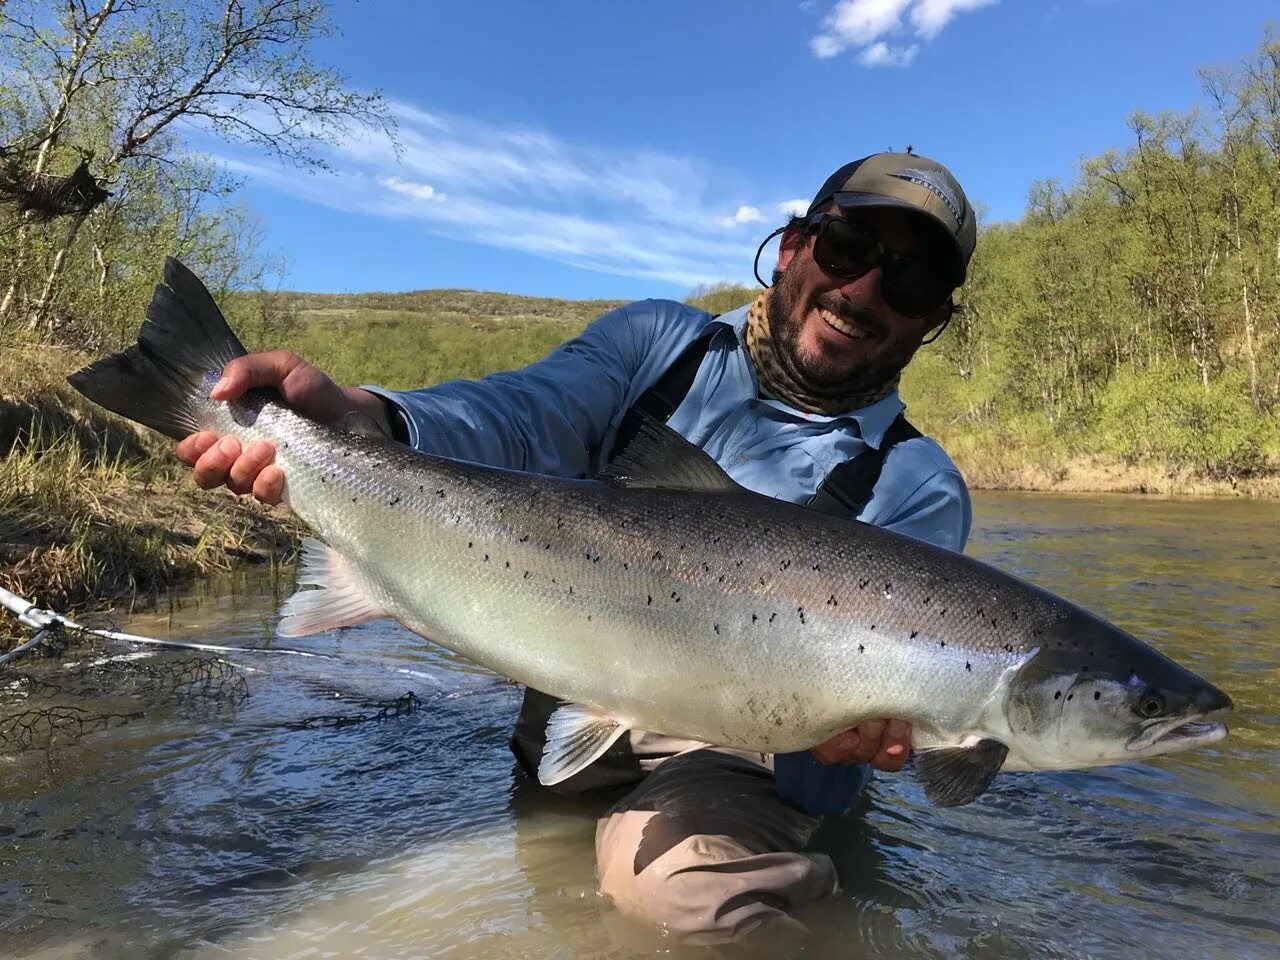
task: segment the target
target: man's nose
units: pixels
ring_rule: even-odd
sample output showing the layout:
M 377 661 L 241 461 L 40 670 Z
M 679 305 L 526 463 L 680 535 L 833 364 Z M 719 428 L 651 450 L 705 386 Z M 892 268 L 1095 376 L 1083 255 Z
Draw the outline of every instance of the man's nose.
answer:
M 882 267 L 877 263 L 871 269 L 854 279 L 843 282 L 835 292 L 855 308 L 873 308 L 882 304 L 880 295 Z

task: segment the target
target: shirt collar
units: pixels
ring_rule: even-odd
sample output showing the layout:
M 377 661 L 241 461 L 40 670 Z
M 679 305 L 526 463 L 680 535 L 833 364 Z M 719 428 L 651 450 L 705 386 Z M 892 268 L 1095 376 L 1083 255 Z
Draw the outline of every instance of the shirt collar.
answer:
M 762 401 L 795 418 L 810 422 L 822 423 L 853 420 L 857 425 L 859 436 L 870 446 L 879 450 L 885 434 L 896 418 L 906 409 L 896 388 L 888 394 L 873 404 L 845 413 L 828 415 L 800 411 L 780 401 L 767 399 Z M 750 368 L 754 380 L 755 372 L 745 348 L 744 334 L 750 303 L 734 310 L 726 312 L 712 321 L 732 328 L 743 349 L 744 360 Z

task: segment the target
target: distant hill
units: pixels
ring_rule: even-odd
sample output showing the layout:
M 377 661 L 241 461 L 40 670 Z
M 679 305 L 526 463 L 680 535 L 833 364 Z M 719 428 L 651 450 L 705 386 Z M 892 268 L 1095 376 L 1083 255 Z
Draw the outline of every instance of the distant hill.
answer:
M 385 321 L 409 322 L 414 320 L 431 324 L 462 324 L 479 328 L 500 324 L 504 326 L 530 322 L 551 323 L 576 333 L 592 320 L 626 301 L 616 300 L 571 300 L 459 289 L 435 289 L 396 293 L 326 294 L 289 292 L 278 295 L 282 304 L 297 311 L 299 319 L 306 324 L 337 324 Z

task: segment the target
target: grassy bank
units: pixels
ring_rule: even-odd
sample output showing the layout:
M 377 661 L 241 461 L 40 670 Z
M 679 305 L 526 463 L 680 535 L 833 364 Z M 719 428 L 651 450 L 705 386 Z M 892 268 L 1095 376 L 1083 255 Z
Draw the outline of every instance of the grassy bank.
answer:
M 227 494 L 198 491 L 165 443 L 91 406 L 64 384 L 62 378 L 88 358 L 70 352 L 18 345 L 0 354 L 0 585 L 45 607 L 81 606 L 108 599 L 144 604 L 174 584 L 246 560 L 285 556 L 292 548 L 292 532 L 261 506 Z

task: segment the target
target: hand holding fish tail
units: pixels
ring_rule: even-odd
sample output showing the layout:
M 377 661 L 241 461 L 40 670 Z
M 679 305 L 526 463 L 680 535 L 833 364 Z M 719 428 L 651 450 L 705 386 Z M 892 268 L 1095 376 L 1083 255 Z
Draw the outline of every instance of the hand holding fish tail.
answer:
M 390 433 L 385 411 L 381 400 L 360 388 L 340 388 L 328 375 L 289 350 L 277 350 L 238 357 L 227 363 L 209 395 L 212 399 L 232 402 L 253 388 L 274 388 L 288 406 L 301 415 L 318 422 L 330 423 L 355 412 L 370 417 L 381 430 Z M 205 490 L 224 485 L 239 495 L 251 493 L 262 502 L 273 504 L 281 501 L 284 487 L 284 473 L 274 462 L 274 448 L 268 441 L 256 441 L 244 447 L 237 438 L 205 430 L 186 437 L 175 446 L 178 457 L 193 468 L 193 480 Z
M 811 749 L 813 756 L 822 764 L 846 764 L 869 763 L 877 770 L 892 772 L 900 770 L 910 755 L 911 729 L 908 723 L 898 720 L 867 720 L 848 730 L 840 733 Z

